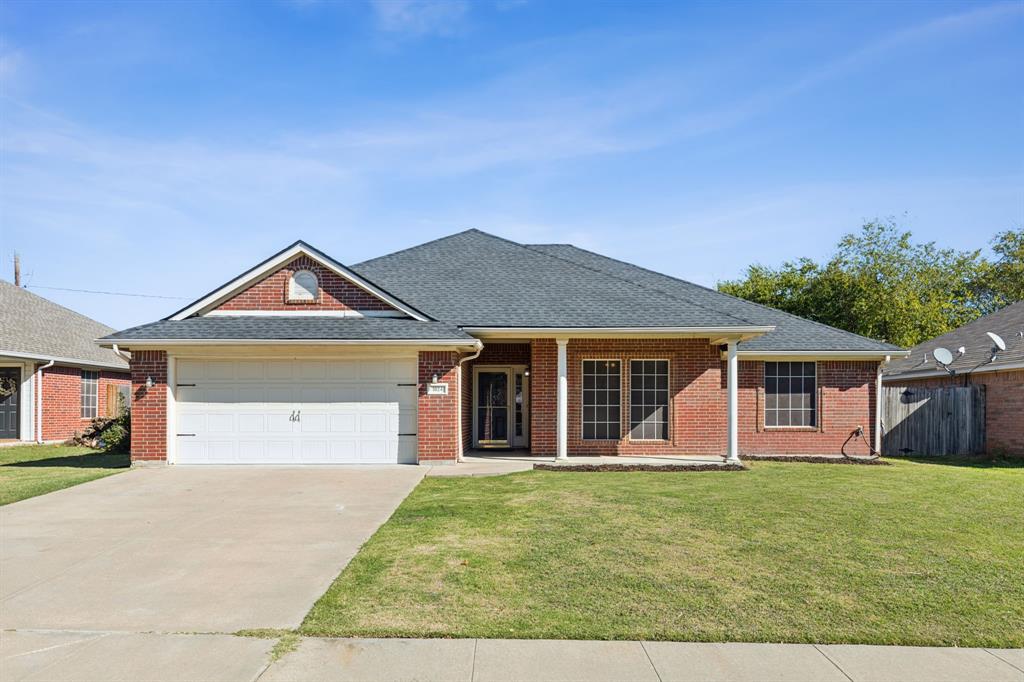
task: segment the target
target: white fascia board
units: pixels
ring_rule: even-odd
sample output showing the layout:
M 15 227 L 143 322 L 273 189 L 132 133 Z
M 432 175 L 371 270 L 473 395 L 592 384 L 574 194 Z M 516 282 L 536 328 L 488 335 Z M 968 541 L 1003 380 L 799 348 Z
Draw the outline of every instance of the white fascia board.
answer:
M 299 255 L 306 255 L 324 265 L 337 274 L 417 320 L 428 321 L 426 317 L 407 306 L 325 254 L 300 241 L 254 269 L 249 271 L 171 316 L 169 320 L 180 320 L 185 319 L 217 304 L 290 261 Z
M 996 373 L 1002 371 L 1010 371 L 1024 369 L 1024 361 L 999 364 L 988 364 L 975 368 L 961 370 L 954 367 L 956 374 L 950 375 L 944 370 L 933 369 L 925 371 L 910 371 L 899 373 L 883 374 L 883 383 L 941 377 L 963 377 L 977 374 Z
M 47 362 L 53 361 L 55 364 L 102 368 L 116 371 L 129 372 L 129 368 L 119 365 L 72 358 L 14 351 L 0 350 L 0 356 Z M 99 344 L 102 347 L 110 348 L 112 346 Z
M 143 349 L 148 348 L 161 348 L 177 346 L 216 345 L 250 346 L 255 345 L 301 345 L 338 346 L 359 345 L 392 346 L 451 346 L 481 348 L 483 343 L 477 339 L 134 339 L 117 339 L 118 347 Z M 100 340 L 100 344 L 105 347 L 111 347 L 114 342 Z
M 824 350 L 816 351 L 810 350 L 788 351 L 748 351 L 738 350 L 737 355 L 743 360 L 799 360 L 803 359 L 810 360 L 816 359 L 823 360 L 867 360 L 876 359 L 882 361 L 886 361 L 893 357 L 907 357 L 911 351 L 897 350 L 867 350 L 863 351 L 851 350 Z
M 736 338 L 752 338 L 774 330 L 776 326 L 745 326 L 712 328 L 708 327 L 476 327 L 466 326 L 462 330 L 477 337 L 518 338 L 631 338 L 717 338 L 721 337 Z
M 373 310 L 329 310 L 325 311 L 315 310 L 280 311 L 274 310 L 256 310 L 234 311 L 212 310 L 203 314 L 204 317 L 315 317 L 338 318 L 409 318 L 409 315 L 402 311 L 396 310 L 383 311 Z

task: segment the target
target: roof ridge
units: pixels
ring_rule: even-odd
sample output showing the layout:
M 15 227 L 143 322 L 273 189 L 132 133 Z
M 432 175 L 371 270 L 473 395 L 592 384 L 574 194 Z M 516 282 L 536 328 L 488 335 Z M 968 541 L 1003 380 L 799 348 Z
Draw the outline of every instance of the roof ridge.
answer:
M 113 331 L 114 328 L 86 315 L 33 292 L 28 289 L 27 286 L 18 286 L 4 279 L 0 279 L 0 283 L 6 284 L 12 288 L 45 302 L 50 305 L 54 306 L 70 313 L 78 317 L 105 328 Z
M 756 306 L 769 311 L 844 334 L 849 336 L 874 342 L 899 347 L 894 344 L 858 334 L 814 320 L 796 315 L 783 310 L 738 297 L 728 293 L 687 280 L 618 259 L 570 244 L 537 244 L 528 246 L 567 246 L 574 249 L 648 272 L 660 276 L 703 289 L 709 292 L 730 298 L 743 303 Z M 675 297 L 677 295 L 666 292 L 662 292 Z
M 470 233 L 478 233 L 490 236 L 494 236 L 475 228 L 468 228 L 458 232 L 438 237 L 428 241 L 374 257 L 349 266 L 349 268 L 354 268 L 374 263 L 376 261 L 414 250 L 422 247 L 440 242 Z

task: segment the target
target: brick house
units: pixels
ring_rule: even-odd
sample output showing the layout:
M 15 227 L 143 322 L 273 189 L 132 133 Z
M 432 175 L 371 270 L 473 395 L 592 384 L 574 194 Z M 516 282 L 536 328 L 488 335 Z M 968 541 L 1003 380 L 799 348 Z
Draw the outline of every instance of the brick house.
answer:
M 1024 336 L 1024 301 L 1012 304 L 948 333 L 921 343 L 911 349 L 908 356 L 893 362 L 884 372 L 883 381 L 886 385 L 912 387 L 927 387 L 981 385 L 985 387 L 985 416 L 986 452 L 1024 456 Z M 936 362 L 936 348 L 944 348 L 954 356 L 948 371 Z M 999 349 L 987 332 L 995 333 L 1006 346 L 1005 350 Z
M 901 349 L 721 294 L 706 288 L 567 245 L 525 245 L 471 230 L 348 267 L 299 241 L 165 319 L 107 336 L 101 344 L 132 350 L 133 459 L 178 463 L 456 463 L 464 451 L 498 447 L 547 456 L 699 454 L 736 458 L 740 453 L 834 454 L 858 426 L 870 440 L 877 437 L 876 405 L 882 364 Z M 867 442 L 860 440 L 853 451 L 866 453 Z
M 113 329 L 0 279 L 0 442 L 60 442 L 85 429 L 94 417 L 112 416 L 116 409 L 118 392 L 127 399 L 130 389 L 129 365 L 124 355 L 96 345 L 96 339 L 111 333 Z

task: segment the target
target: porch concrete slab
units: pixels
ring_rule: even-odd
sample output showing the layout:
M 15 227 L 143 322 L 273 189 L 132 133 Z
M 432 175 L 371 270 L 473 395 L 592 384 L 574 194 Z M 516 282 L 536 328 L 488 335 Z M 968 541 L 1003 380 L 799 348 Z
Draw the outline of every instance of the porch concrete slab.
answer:
M 7 629 L 92 630 L 146 632 L 232 632 L 247 628 L 296 628 L 313 604 L 362 545 L 424 476 L 424 469 L 414 466 L 366 467 L 171 467 L 138 469 L 9 505 L 0 508 L 0 627 Z
M 549 682 L 585 680 L 592 682 L 629 680 L 633 682 L 658 681 L 658 676 L 640 642 L 612 641 L 510 640 L 483 640 L 478 640 L 475 663 L 474 681 L 482 682 L 535 680 Z
M 468 460 L 454 465 L 442 466 L 431 466 L 427 473 L 427 477 L 462 477 L 493 476 L 524 471 L 533 470 L 533 462 L 525 461 L 518 459 L 495 459 L 484 461 Z
M 985 680 L 989 682 L 1022 682 L 1024 675 L 1020 670 L 983 649 L 857 645 L 817 645 L 818 649 L 855 681 L 888 682 L 958 682 L 965 680 Z
M 471 681 L 476 640 L 467 639 L 455 640 L 369 639 L 332 639 L 304 638 L 296 650 L 287 654 L 277 662 L 260 678 L 260 682 L 303 682 L 307 680 L 351 682 L 385 680 L 396 682 L 411 681 L 424 682 Z
M 644 642 L 644 646 L 662 682 L 682 681 L 705 682 L 725 681 L 732 682 L 761 682 L 766 679 L 781 682 L 848 682 L 848 678 L 812 645 L 779 645 L 755 643 L 704 643 Z
M 256 679 L 268 664 L 270 651 L 276 641 L 220 635 L 38 632 L 7 631 L 0 634 L 0 678 L 6 681 L 91 682 L 164 682 L 204 680 L 250 681 Z

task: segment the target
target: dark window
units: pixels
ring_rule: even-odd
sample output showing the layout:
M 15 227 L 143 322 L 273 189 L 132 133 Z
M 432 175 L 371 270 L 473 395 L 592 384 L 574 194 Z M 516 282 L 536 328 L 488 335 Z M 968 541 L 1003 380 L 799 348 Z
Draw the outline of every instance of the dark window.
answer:
M 816 366 L 814 362 L 765 362 L 765 425 L 773 427 L 778 426 L 812 427 L 816 425 Z
M 95 371 L 81 370 L 81 418 L 96 418 L 98 415 L 97 409 L 98 401 L 98 387 L 99 373 Z
M 583 365 L 583 387 L 582 414 L 583 439 L 590 440 L 620 439 L 621 431 L 621 418 L 620 414 L 621 398 L 621 367 L 619 361 L 596 360 L 584 360 Z
M 668 417 L 669 409 L 668 360 L 632 360 L 630 367 L 630 437 L 636 440 L 665 440 L 669 439 Z

